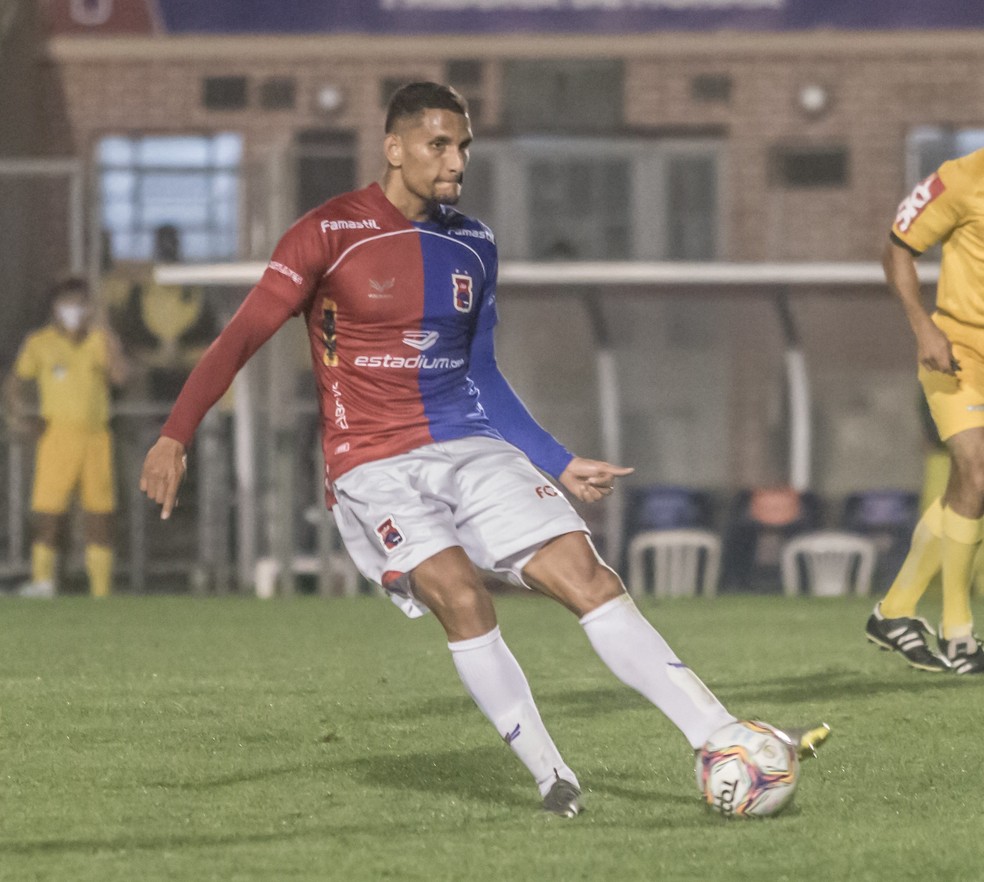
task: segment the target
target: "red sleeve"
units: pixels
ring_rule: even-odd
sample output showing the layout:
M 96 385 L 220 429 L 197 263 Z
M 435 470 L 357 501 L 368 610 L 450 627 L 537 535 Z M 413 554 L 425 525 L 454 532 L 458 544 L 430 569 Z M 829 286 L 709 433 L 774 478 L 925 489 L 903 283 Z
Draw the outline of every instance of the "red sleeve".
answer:
M 292 315 L 293 308 L 282 299 L 270 296 L 267 290 L 257 285 L 249 294 L 228 324 L 204 354 L 187 379 L 163 428 L 161 434 L 188 446 L 199 424 L 207 412 L 228 388 L 239 369 Z
M 290 306 L 293 315 L 299 315 L 328 267 L 328 252 L 327 245 L 318 217 L 310 213 L 301 218 L 290 227 L 275 247 L 270 261 L 257 287 L 263 288 Z
M 229 387 L 238 370 L 292 315 L 299 315 L 327 268 L 328 251 L 318 218 L 312 212 L 298 220 L 281 238 L 259 283 L 252 290 L 229 323 L 205 353 L 188 378 L 161 433 L 188 446 L 199 424 L 207 412 Z

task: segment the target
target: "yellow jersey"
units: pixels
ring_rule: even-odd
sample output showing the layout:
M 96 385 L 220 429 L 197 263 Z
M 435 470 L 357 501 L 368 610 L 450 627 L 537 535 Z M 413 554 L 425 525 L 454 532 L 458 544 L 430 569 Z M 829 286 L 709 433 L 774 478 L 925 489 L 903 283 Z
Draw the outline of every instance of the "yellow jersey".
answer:
M 14 366 L 15 375 L 24 380 L 34 380 L 38 385 L 41 415 L 49 424 L 68 425 L 94 430 L 105 429 L 109 419 L 109 386 L 108 375 L 109 352 L 105 334 L 97 329 L 90 330 L 86 336 L 78 342 L 55 326 L 50 324 L 28 336 L 21 348 Z
M 965 156 L 945 163 L 933 174 L 916 186 L 912 192 L 900 205 L 892 229 L 893 236 L 917 256 L 937 243 L 942 242 L 942 255 L 936 302 L 938 312 L 963 324 L 984 327 L 984 148 Z

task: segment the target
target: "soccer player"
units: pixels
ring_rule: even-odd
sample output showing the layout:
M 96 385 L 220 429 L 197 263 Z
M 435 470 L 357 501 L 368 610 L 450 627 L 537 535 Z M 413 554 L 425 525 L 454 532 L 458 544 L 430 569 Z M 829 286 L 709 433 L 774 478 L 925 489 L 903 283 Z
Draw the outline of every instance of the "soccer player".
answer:
M 548 476 L 587 503 L 605 498 L 631 469 L 573 455 L 535 422 L 499 371 L 495 357 L 497 251 L 491 230 L 456 210 L 472 138 L 466 103 L 451 87 L 416 82 L 398 89 L 389 104 L 382 147 L 387 165 L 381 183 L 334 198 L 303 216 L 282 237 L 262 278 L 193 371 L 144 466 L 140 487 L 170 515 L 185 468 L 185 451 L 202 416 L 224 391 L 241 365 L 292 315 L 305 316 L 322 415 L 327 497 L 349 554 L 366 577 L 382 585 L 410 618 L 431 610 L 445 629 L 453 662 L 469 694 L 534 777 L 547 811 L 570 818 L 580 811 L 580 785 L 544 726 L 524 675 L 500 634 L 493 603 L 475 567 L 496 571 L 554 598 L 578 616 L 590 643 L 616 676 L 651 700 L 675 723 L 695 750 L 732 716 L 636 609 L 617 575 L 596 555 L 584 523 Z M 809 751 L 827 735 L 822 727 L 803 732 L 800 746 Z
M 984 651 L 975 635 L 970 601 L 974 559 L 980 547 L 984 522 L 984 262 L 984 149 L 945 163 L 912 191 L 899 207 L 882 259 L 889 285 L 899 298 L 916 338 L 919 377 L 934 421 L 950 455 L 950 473 L 944 495 L 931 503 L 914 530 L 910 550 L 892 586 L 867 621 L 866 635 L 875 644 L 900 653 L 910 665 L 923 670 L 964 674 L 984 673 Z M 942 241 L 942 260 L 935 310 L 930 316 L 922 305 L 915 259 L 930 247 Z M 926 637 L 933 632 L 927 620 L 916 616 L 917 605 L 933 577 L 941 570 L 943 587 L 942 617 L 937 635 L 938 654 L 929 648 Z
M 14 431 L 29 432 L 26 408 L 28 384 L 37 383 L 41 416 L 45 426 L 37 444 L 32 502 L 34 537 L 31 552 L 31 581 L 18 591 L 23 597 L 50 598 L 56 594 L 57 550 L 60 532 L 73 495 L 79 490 L 85 530 L 85 564 L 91 595 L 105 598 L 111 591 L 113 564 L 112 516 L 115 507 L 112 443 L 109 422 L 110 385 L 123 385 L 129 370 L 118 339 L 110 330 L 94 326 L 88 288 L 83 279 L 70 278 L 55 286 L 50 324 L 27 336 L 5 385 L 8 419 Z

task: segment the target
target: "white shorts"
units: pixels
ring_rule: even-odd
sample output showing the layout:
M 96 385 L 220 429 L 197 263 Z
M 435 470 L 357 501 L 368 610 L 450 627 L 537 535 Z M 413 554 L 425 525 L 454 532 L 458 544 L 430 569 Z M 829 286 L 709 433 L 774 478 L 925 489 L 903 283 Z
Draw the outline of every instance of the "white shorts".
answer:
M 480 436 L 430 444 L 407 453 L 362 465 L 342 475 L 332 486 L 338 503 L 332 508 L 341 537 L 354 563 L 367 578 L 383 586 L 406 614 L 416 618 L 427 609 L 412 597 L 408 575 L 418 565 L 444 549 L 460 546 L 479 569 L 503 573 L 522 585 L 521 571 L 538 549 L 549 540 L 569 532 L 590 532 L 562 493 L 539 472 L 521 451 L 504 441 Z

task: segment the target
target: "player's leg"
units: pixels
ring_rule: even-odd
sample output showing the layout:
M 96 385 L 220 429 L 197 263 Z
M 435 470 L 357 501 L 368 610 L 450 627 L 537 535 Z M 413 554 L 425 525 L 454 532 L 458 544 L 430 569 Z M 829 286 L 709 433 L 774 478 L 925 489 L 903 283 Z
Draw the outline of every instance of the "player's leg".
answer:
M 332 486 L 338 503 L 333 507 L 336 523 L 352 559 L 367 578 L 382 585 L 404 613 L 414 619 L 432 609 L 446 631 L 454 665 L 469 694 L 549 797 L 548 782 L 566 774 L 576 792 L 576 778 L 565 764 L 541 722 L 525 676 L 500 635 L 490 595 L 462 544 L 455 517 L 462 509 L 455 462 L 443 445 L 432 445 L 407 454 L 360 466 L 341 476 Z M 564 800 L 545 803 L 545 808 L 562 815 L 577 814 L 578 805 Z M 485 482 L 492 473 L 482 470 Z
M 421 563 L 411 573 L 412 594 L 433 612 L 445 629 L 454 664 L 467 691 L 501 736 L 535 778 L 542 796 L 548 797 L 561 780 L 573 786 L 566 800 L 557 800 L 557 806 L 545 803 L 545 807 L 558 814 L 570 816 L 579 811 L 577 778 L 564 761 L 542 722 L 525 675 L 499 633 L 491 597 L 475 567 L 460 546 L 444 550 Z
M 35 470 L 31 504 L 34 524 L 31 553 L 31 581 L 19 589 L 20 596 L 45 598 L 54 596 L 57 590 L 58 550 L 66 513 L 81 470 L 82 454 L 76 443 L 75 433 L 70 429 L 49 424 L 38 440 L 35 459 Z
M 951 471 L 944 498 L 942 543 L 943 605 L 940 633 L 940 648 L 958 673 L 984 673 L 984 651 L 973 633 L 973 616 L 970 602 L 974 560 L 980 548 L 984 523 L 984 428 L 971 428 L 958 433 L 946 440 L 951 454 Z
M 81 474 L 81 501 L 85 516 L 85 563 L 91 595 L 95 597 L 106 597 L 111 593 L 114 561 L 113 546 L 113 513 L 115 505 L 112 441 L 109 431 L 101 431 L 90 434 L 85 440 L 85 453 Z
M 569 533 L 558 537 L 539 549 L 522 571 L 525 580 L 578 615 L 587 637 L 602 660 L 621 681 L 640 693 L 659 708 L 682 732 L 694 749 L 699 748 L 716 729 L 736 719 L 680 659 L 637 608 L 616 573 L 602 562 L 585 533 Z
M 931 672 L 948 672 L 952 666 L 928 647 L 927 639 L 933 630 L 926 620 L 916 615 L 916 607 L 934 576 L 940 571 L 942 559 L 943 509 L 941 500 L 937 499 L 930 504 L 914 530 L 909 552 L 885 598 L 877 604 L 866 622 L 865 635 L 868 641 L 882 648 L 899 652 L 912 667 Z

